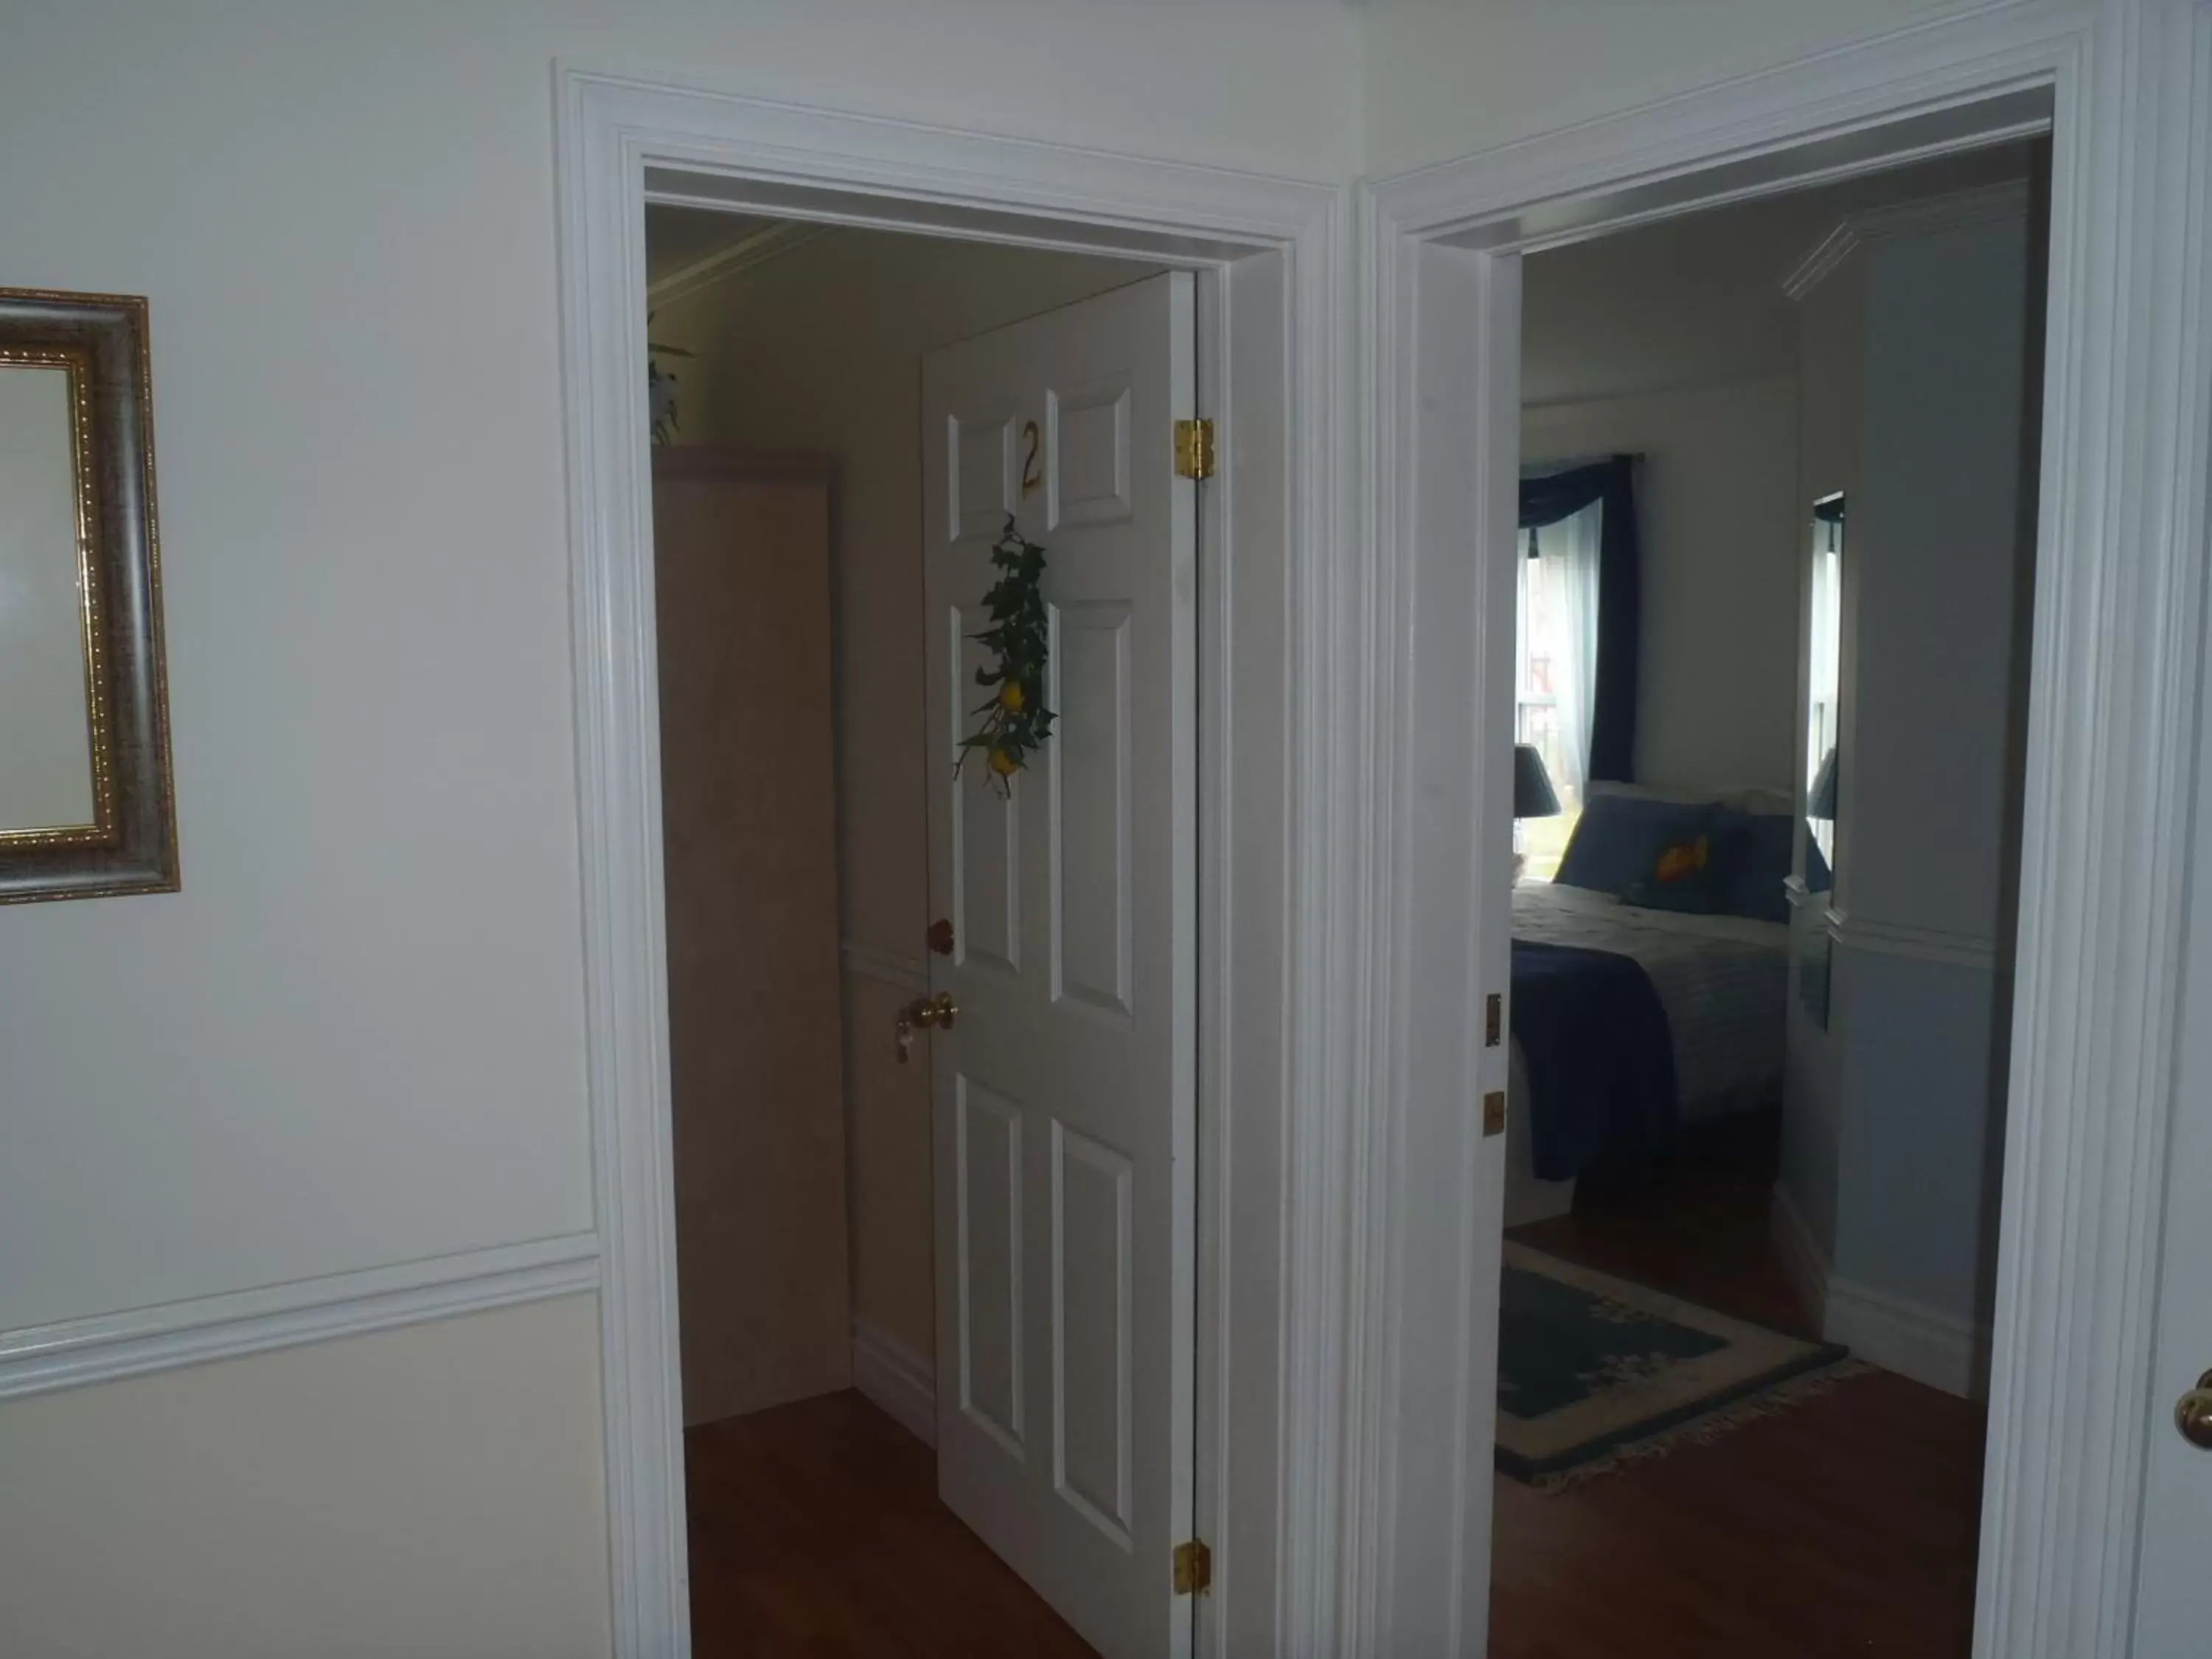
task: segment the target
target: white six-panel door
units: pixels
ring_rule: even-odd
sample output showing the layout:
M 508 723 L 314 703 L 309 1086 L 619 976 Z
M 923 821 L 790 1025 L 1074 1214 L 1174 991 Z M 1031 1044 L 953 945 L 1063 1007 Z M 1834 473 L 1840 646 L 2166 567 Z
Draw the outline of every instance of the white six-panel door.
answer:
M 933 353 L 925 362 L 923 412 L 931 906 L 953 926 L 953 953 L 931 957 L 932 989 L 957 1001 L 957 1024 L 933 1036 L 939 1487 L 945 1501 L 1109 1659 L 1154 1659 L 1189 1651 L 1189 1603 L 1173 1594 L 1171 1552 L 1189 1533 L 1192 1498 L 1195 1036 L 1195 488 L 1173 469 L 1173 422 L 1194 414 L 1194 279 L 1171 272 Z M 975 684 L 991 550 L 1010 514 L 1046 550 L 1054 738 L 1003 798 L 980 763 L 955 775 L 956 746 L 988 694 Z

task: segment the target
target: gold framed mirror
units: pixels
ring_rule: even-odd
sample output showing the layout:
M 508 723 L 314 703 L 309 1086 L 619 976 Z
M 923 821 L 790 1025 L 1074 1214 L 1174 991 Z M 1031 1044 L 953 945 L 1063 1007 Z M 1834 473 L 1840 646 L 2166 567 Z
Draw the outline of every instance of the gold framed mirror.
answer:
M 146 301 L 136 297 L 0 289 L 0 902 L 174 890 L 178 875 L 161 617 Z

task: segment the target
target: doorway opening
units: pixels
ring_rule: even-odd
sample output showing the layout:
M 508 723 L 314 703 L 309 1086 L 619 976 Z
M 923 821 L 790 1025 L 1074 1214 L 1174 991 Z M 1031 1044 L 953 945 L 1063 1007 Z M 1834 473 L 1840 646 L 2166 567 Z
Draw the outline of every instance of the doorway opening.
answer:
M 1133 1375 L 1182 1364 L 1193 1382 L 1158 1390 L 1176 1411 L 1157 1432 L 1132 1383 L 1130 1563 L 1137 1593 L 1115 1601 L 1158 1627 L 1142 1652 L 1293 1636 L 1319 1617 L 1305 1592 L 1333 1552 L 1334 1516 L 1320 1501 L 1337 1453 L 1329 1324 L 1309 1312 L 1341 1282 L 1326 1248 L 1334 1212 L 1314 1196 L 1334 1147 L 1316 1079 L 1291 1065 L 1292 1017 L 1316 992 L 1286 943 L 1299 915 L 1284 902 L 1334 830 L 1323 809 L 1295 791 L 1286 721 L 1310 644 L 1292 624 L 1328 569 L 1340 491 L 1333 405 L 1342 364 L 1328 325 L 1346 237 L 1342 189 L 851 116 L 563 69 L 557 74 L 584 915 L 615 1644 L 622 1655 L 685 1651 L 690 1626 L 655 637 L 645 214 L 650 205 L 1126 259 L 1189 274 L 1196 405 L 1215 421 L 1215 476 L 1197 488 L 1197 527 L 1175 600 L 1194 617 L 1190 877 L 1180 905 L 1193 971 L 1171 1006 L 1195 1011 L 1189 1157 L 1176 1167 L 1194 1192 L 1169 1316 L 1131 1296 Z M 1024 1426 L 1055 1480 L 1103 1492 L 1095 1440 L 1054 1445 L 1060 1413 L 1038 1411 Z M 1088 1149 L 1051 1133 L 1045 1105 L 1024 1139 L 1072 1164 Z M 1091 438 L 1118 427 L 1115 397 L 1079 406 L 1068 410 Z M 1056 988 L 1082 990 L 1096 964 L 1062 959 Z M 1064 666 L 1115 666 L 1119 649 L 1064 652 Z M 1054 1383 L 1050 1358 L 1026 1365 L 1025 1389 Z M 1176 1564 L 1211 1561 L 1206 1594 Z M 1112 1212 L 1073 1182 L 1093 1221 Z M 1136 868 L 1160 868 L 1157 836 Z
M 1203 470 L 1176 442 L 1198 416 L 1197 275 L 1140 260 L 657 204 L 647 209 L 647 337 L 676 1252 L 694 1644 L 703 1655 L 830 1644 L 846 1652 L 981 1652 L 1150 1654 L 1188 1650 L 1194 1602 L 1172 1567 L 1194 1529 L 1198 532 Z
M 1971 1646 L 2000 1202 L 2034 566 L 2049 146 L 2018 139 L 1531 252 L 1522 260 L 1512 924 L 1491 1642 L 1495 1657 L 1720 1649 L 1963 1659 Z
M 2136 1487 L 2121 1480 L 2077 1492 L 2086 1515 L 2058 1539 L 2038 1502 L 2078 1485 L 2062 1444 L 2138 1444 L 2148 1300 L 2138 1292 L 2145 1228 L 2155 1226 L 2172 1038 L 2171 907 L 2121 890 L 2151 871 L 2162 896 L 2186 849 L 2161 732 L 2185 728 L 2196 685 L 2173 657 L 2143 653 L 2195 615 L 2196 568 L 2166 514 L 2192 514 L 2197 479 L 2167 470 L 2149 497 L 2106 475 L 2112 424 L 2155 405 L 2146 444 L 2173 417 L 2118 345 L 2112 270 L 2152 253 L 2098 240 L 2089 225 L 2108 184 L 2087 166 L 2093 135 L 2122 118 L 2081 74 L 2078 32 L 2010 56 L 1968 27 L 1914 41 L 1917 81 L 1879 53 L 1849 54 L 1379 185 L 1369 258 L 1377 291 L 1377 554 L 1412 648 L 1378 704 L 1411 712 L 1392 761 L 1427 806 L 1393 864 L 1394 969 L 1414 1011 L 1476 1008 L 1472 1035 L 1418 1017 L 1374 1113 L 1383 1164 L 1368 1201 L 1396 1218 L 1389 1254 L 1369 1276 L 1382 1310 L 1366 1359 L 1395 1447 L 1378 1498 L 1395 1638 L 1479 1644 L 1492 1627 L 1498 1359 L 1512 1047 L 1503 1004 L 1514 981 L 1512 856 L 1524 278 L 1547 252 L 1697 213 L 2048 135 L 2050 246 L 2039 359 L 2017 372 L 2041 392 L 2034 477 L 2036 557 L 2025 649 L 2010 657 L 2027 683 L 2017 866 L 1989 881 L 2013 940 L 2013 1006 L 1990 1013 L 1985 1073 L 2004 1079 L 2002 1147 L 1986 1142 L 1996 1244 L 1972 1259 L 1996 1284 L 1989 1328 L 1924 1327 L 1952 1359 L 1987 1342 L 1990 1403 L 1972 1586 L 1974 1640 L 2009 1651 L 2067 1648 L 2102 1608 L 2127 1606 L 2132 1569 L 2077 1539 L 2132 1537 Z M 1796 501 L 1788 557 L 1808 583 L 1814 531 L 1837 485 Z M 1872 522 L 1845 487 L 1837 556 L 1846 586 Z M 1791 769 L 1792 817 L 1807 818 L 1819 763 L 1801 754 Z M 1850 863 L 1854 782 L 1845 765 L 1835 849 Z M 2111 1382 L 2111 1320 L 2127 1327 L 2125 1384 Z M 1424 1389 L 1441 1350 L 1458 1357 L 1453 1390 Z M 1879 942 L 1903 951 L 1935 944 L 1900 921 Z M 1790 908 L 1844 914 L 1833 958 L 1850 948 L 1848 902 Z M 1792 961 L 1793 988 L 1822 983 L 1822 961 Z M 1436 1477 L 1434 1447 L 1465 1448 L 1456 1468 Z M 1790 719 L 1794 745 L 1809 742 L 1809 706 Z M 2095 1309 L 2097 1344 L 2077 1335 Z

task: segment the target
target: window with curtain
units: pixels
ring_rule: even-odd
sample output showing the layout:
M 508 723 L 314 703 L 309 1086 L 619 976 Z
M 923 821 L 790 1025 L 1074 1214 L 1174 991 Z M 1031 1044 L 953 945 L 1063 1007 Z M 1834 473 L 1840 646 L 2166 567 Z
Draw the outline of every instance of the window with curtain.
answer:
M 1516 827 L 1516 848 L 1524 859 L 1522 879 L 1551 880 L 1581 810 L 1588 780 L 1597 653 L 1598 579 L 1602 505 L 1596 502 L 1549 526 L 1519 532 L 1516 741 L 1533 745 L 1540 755 L 1563 811 L 1554 817 L 1519 820 Z

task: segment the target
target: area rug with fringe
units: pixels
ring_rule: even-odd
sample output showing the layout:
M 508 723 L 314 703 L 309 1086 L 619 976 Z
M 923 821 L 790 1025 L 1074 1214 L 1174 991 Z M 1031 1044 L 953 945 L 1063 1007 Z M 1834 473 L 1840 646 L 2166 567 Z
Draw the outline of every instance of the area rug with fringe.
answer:
M 1863 1370 L 1842 1347 L 1789 1336 L 1508 1241 L 1504 1247 L 1501 1301 L 1496 1462 L 1502 1473 L 1540 1487 L 1567 1484 L 1723 1432 L 1741 1421 L 1784 1408 Z

